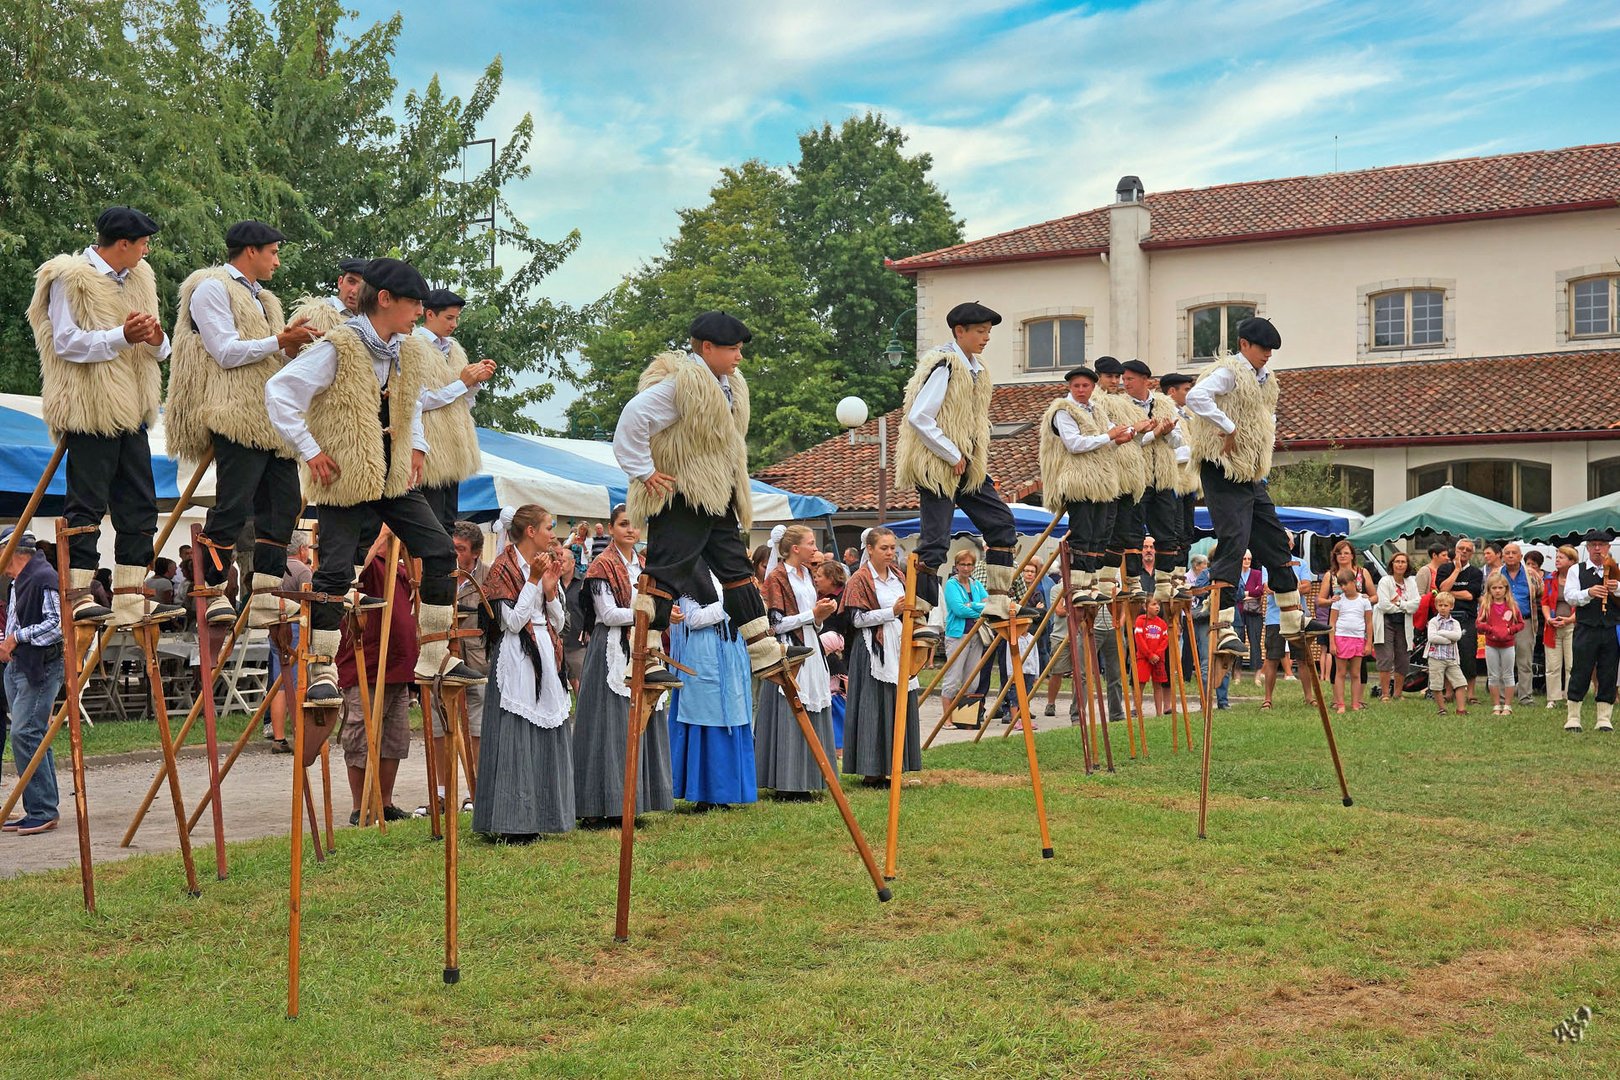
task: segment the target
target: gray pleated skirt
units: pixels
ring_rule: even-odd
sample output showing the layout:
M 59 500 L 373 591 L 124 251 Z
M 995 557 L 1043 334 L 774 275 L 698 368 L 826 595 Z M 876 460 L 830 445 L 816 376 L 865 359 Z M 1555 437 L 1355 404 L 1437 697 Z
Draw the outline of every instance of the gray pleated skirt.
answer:
M 475 832 L 504 837 L 515 837 L 572 831 L 575 824 L 574 772 L 569 724 L 547 730 L 501 707 L 493 672 L 486 689 L 478 775 L 479 787 L 471 823 Z
M 573 739 L 573 765 L 576 815 L 582 818 L 620 817 L 623 809 L 625 755 L 629 723 L 630 700 L 607 689 L 606 648 L 618 646 L 617 635 L 604 627 L 592 636 L 581 677 Z M 674 806 L 668 724 L 662 709 L 649 717 L 639 748 L 636 814 L 671 810 Z
M 894 718 L 897 686 L 878 681 L 872 674 L 873 659 L 865 643 L 865 634 L 857 631 L 852 645 L 847 651 L 850 656 L 845 723 L 843 773 L 868 777 L 888 777 L 892 766 Z M 904 737 L 903 772 L 921 771 L 921 761 L 917 692 L 909 691 Z
M 775 682 L 761 681 L 755 698 L 755 758 L 757 786 L 781 792 L 807 792 L 825 790 L 826 783 L 788 703 Z M 830 762 L 836 760 L 836 746 L 830 708 L 805 712 Z

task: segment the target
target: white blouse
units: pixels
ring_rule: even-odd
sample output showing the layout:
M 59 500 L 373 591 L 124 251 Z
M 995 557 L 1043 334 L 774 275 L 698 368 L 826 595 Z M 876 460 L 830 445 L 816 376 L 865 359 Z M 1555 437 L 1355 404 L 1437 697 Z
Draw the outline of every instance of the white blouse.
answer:
M 630 590 L 630 606 L 619 607 L 605 581 L 601 587 L 595 587 L 599 579 L 592 579 L 591 595 L 595 608 L 598 627 L 613 628 L 605 653 L 607 688 L 619 696 L 629 698 L 630 690 L 625 678 L 629 668 L 628 647 L 630 628 L 634 621 L 633 607 L 642 566 L 640 558 L 634 554 L 626 559 L 615 546 L 608 550 L 621 559 L 629 570 Z
M 795 569 L 786 563 L 781 568 L 786 572 L 800 613 L 780 617 L 773 628 L 776 634 L 811 648 L 812 653 L 806 657 L 798 671 L 797 678 L 801 702 L 810 713 L 831 707 L 830 675 L 820 643 L 813 612 L 817 597 L 813 577 L 808 568 Z
M 852 613 L 852 624 L 863 632 L 868 650 L 873 659 L 872 674 L 878 681 L 892 685 L 898 684 L 900 665 L 899 655 L 901 632 L 900 618 L 894 611 L 894 604 L 905 594 L 905 580 L 891 569 L 882 576 L 873 571 L 877 607 L 870 611 L 857 611 Z M 883 657 L 879 660 L 875 643 L 877 634 L 882 634 Z M 909 690 L 918 688 L 917 679 L 909 681 Z
M 564 624 L 564 612 L 560 587 L 557 596 L 549 601 L 544 601 L 542 586 L 526 582 L 513 603 L 500 608 L 503 633 L 496 665 L 497 686 L 501 696 L 501 708 L 524 718 L 541 728 L 554 729 L 566 722 L 570 709 L 569 696 L 560 675 L 547 624 L 561 632 Z M 521 635 L 533 626 L 541 662 L 540 683 L 536 688 L 534 667 L 522 648 Z M 517 560 L 524 562 L 520 552 Z

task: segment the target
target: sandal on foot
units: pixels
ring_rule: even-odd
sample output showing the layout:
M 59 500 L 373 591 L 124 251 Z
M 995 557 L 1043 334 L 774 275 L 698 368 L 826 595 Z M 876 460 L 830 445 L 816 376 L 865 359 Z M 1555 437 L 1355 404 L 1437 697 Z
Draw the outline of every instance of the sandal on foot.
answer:
M 1263 710 L 1268 710 L 1273 707 L 1273 703 L 1269 700 L 1262 701 L 1261 708 Z

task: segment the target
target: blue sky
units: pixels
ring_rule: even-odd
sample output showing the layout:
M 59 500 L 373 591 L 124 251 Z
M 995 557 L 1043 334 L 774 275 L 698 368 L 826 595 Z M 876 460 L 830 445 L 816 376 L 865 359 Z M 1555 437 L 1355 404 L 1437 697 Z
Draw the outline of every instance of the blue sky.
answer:
M 504 136 L 525 111 L 536 119 L 531 178 L 507 196 L 534 233 L 553 238 L 579 227 L 583 246 L 548 283 L 551 295 L 574 303 L 594 299 L 659 251 L 683 207 L 702 204 L 721 167 L 754 157 L 782 166 L 796 160 L 798 132 L 872 108 L 909 133 L 911 150 L 934 154 L 934 179 L 946 191 L 970 238 L 1106 204 L 1120 175 L 1138 174 L 1149 191 L 1620 139 L 1620 3 L 1547 0 L 1375 3 L 1356 0 L 1167 0 L 1079 5 L 992 0 L 813 2 L 464 1 L 459 4 L 353 3 L 365 25 L 400 11 L 405 19 L 394 69 L 403 86 L 421 86 L 436 72 L 450 91 L 464 93 L 495 52 L 506 60 L 506 86 L 485 135 Z M 556 424 L 568 392 L 537 417 Z

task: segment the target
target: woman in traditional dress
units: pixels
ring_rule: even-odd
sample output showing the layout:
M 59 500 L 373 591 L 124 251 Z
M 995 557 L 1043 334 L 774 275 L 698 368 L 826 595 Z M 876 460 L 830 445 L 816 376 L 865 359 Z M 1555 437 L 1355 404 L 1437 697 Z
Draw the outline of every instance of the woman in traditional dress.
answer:
M 749 657 L 745 645 L 728 619 L 721 599 L 707 606 L 683 594 L 670 618 L 671 657 L 692 672 L 682 674 L 682 688 L 672 693 L 668 716 L 674 797 L 691 801 L 701 810 L 757 802 Z M 721 595 L 721 583 L 714 578 L 715 596 Z
M 842 751 L 847 695 L 847 642 L 852 635 L 848 614 L 842 610 L 841 600 L 848 573 L 847 568 L 839 561 L 829 557 L 813 569 L 813 576 L 816 583 L 818 596 L 833 601 L 839 609 L 822 622 L 820 638 L 828 667 L 831 685 L 831 716 L 835 742 L 838 749 Z
M 843 772 L 863 776 L 863 783 L 874 786 L 884 783 L 892 768 L 895 707 L 901 671 L 910 665 L 900 656 L 901 620 L 912 608 L 905 596 L 905 578 L 895 571 L 897 544 L 893 531 L 880 527 L 872 529 L 866 539 L 867 562 L 846 584 L 842 602 L 854 629 L 853 640 L 846 645 L 849 667 Z M 908 680 L 902 771 L 921 770 L 916 680 Z
M 514 842 L 529 842 L 540 834 L 572 831 L 575 822 L 574 773 L 568 717 L 571 703 L 562 679 L 563 657 L 560 634 L 565 616 L 558 564 L 553 554 L 552 515 L 530 503 L 502 516 L 509 541 L 489 569 L 484 594 L 494 609 L 488 653 L 495 661 L 485 696 L 479 775 L 481 793 L 474 805 L 473 830 Z
M 640 536 L 621 503 L 611 512 L 609 547 L 591 563 L 586 574 L 582 609 L 589 640 L 577 698 L 574 755 L 576 809 L 587 825 L 618 824 L 622 813 L 625 758 L 630 712 L 630 650 L 634 600 L 643 562 L 634 547 Z M 648 718 L 639 752 L 636 807 L 638 813 L 673 809 L 668 726 L 660 714 Z
M 795 673 L 800 700 L 829 761 L 837 752 L 832 724 L 830 675 L 819 635 L 819 624 L 838 610 L 835 601 L 819 596 L 809 564 L 816 551 L 813 532 L 798 525 L 786 528 L 777 548 L 782 561 L 767 577 L 763 595 L 773 630 L 786 644 L 806 646 L 812 650 Z M 755 736 L 758 787 L 774 790 L 779 797 L 804 798 L 826 786 L 814 756 L 778 683 L 764 680 L 757 691 Z

